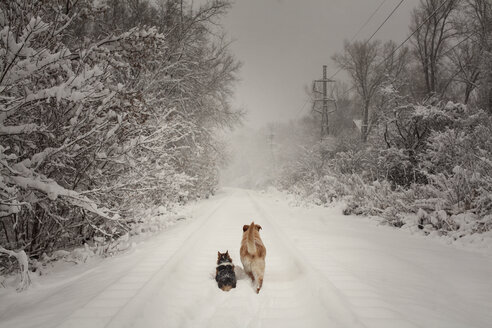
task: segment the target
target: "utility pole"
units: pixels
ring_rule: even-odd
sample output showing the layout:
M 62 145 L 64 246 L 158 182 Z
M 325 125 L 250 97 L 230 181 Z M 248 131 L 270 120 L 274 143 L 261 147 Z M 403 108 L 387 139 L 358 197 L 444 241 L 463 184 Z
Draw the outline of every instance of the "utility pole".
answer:
M 336 103 L 335 99 L 331 98 L 328 98 L 327 91 L 327 85 L 329 81 L 331 83 L 336 81 L 327 78 L 327 66 L 323 65 L 323 80 L 315 80 L 313 84 L 313 93 L 320 93 L 316 89 L 315 84 L 318 82 L 322 82 L 323 88 L 322 99 L 315 99 L 313 103 L 313 110 L 321 114 L 321 139 L 329 135 L 329 123 L 328 118 L 329 120 L 328 101 L 332 101 Z M 322 106 L 322 110 L 320 111 L 316 109 L 316 102 L 320 102 L 318 101 L 322 101 L 323 105 Z
M 273 165 L 275 165 L 275 159 L 273 147 L 273 142 L 275 134 L 274 133 L 274 128 L 273 124 L 269 126 L 270 130 L 270 132 L 268 136 L 269 141 L 270 149 L 272 160 Z

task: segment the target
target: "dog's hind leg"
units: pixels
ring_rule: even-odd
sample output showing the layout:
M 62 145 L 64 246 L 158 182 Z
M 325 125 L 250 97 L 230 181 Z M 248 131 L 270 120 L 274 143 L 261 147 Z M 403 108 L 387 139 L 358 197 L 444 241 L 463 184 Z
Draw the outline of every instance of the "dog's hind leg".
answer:
M 259 293 L 259 292 L 262 287 L 264 275 L 265 268 L 265 264 L 264 260 L 257 262 L 255 267 L 253 271 L 254 277 L 255 278 L 254 281 L 256 281 L 256 292 Z
M 256 291 L 258 294 L 261 288 L 262 288 L 263 280 L 263 276 L 262 276 L 258 278 L 258 286 Z
M 263 281 L 263 273 L 254 273 L 254 277 L 253 281 L 254 285 L 256 288 L 257 295 L 262 287 Z

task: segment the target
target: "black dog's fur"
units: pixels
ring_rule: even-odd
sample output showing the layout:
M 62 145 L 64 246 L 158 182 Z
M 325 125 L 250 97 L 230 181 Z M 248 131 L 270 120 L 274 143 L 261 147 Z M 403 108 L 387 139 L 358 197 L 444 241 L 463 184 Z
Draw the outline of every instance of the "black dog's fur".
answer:
M 227 251 L 226 253 L 222 253 L 218 252 L 218 256 L 216 272 L 216 276 L 215 280 L 218 282 L 218 287 L 224 291 L 228 291 L 233 288 L 236 288 L 236 277 L 234 269 L 234 265 L 232 264 L 232 260 Z

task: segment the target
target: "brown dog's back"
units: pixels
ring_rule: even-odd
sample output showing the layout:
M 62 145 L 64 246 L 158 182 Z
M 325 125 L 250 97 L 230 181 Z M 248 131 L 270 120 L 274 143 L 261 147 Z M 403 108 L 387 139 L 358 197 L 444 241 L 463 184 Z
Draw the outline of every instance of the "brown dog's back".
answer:
M 260 237 L 259 231 L 262 226 L 256 225 L 252 222 L 249 226 L 244 224 L 243 229 L 243 236 L 240 251 L 240 257 L 245 271 L 257 285 L 257 294 L 262 287 L 265 265 L 266 249 Z

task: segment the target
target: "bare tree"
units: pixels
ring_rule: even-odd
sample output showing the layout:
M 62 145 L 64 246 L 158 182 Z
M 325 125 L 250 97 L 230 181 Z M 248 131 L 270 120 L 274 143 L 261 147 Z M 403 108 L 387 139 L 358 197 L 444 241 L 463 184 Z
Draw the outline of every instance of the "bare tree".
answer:
M 472 31 L 475 33 L 475 37 L 477 41 L 477 45 L 478 55 L 480 59 L 479 69 L 481 77 L 480 85 L 478 94 L 479 98 L 479 104 L 490 112 L 492 114 L 492 61 L 490 58 L 492 54 L 492 5 L 490 0 L 467 0 L 468 4 L 471 9 L 471 21 L 475 24 Z
M 345 42 L 343 53 L 335 54 L 332 58 L 337 64 L 341 68 L 347 71 L 352 79 L 353 85 L 361 99 L 362 105 L 362 120 L 361 139 L 365 142 L 370 131 L 369 120 L 369 114 L 370 108 L 378 90 L 382 83 L 385 77 L 385 73 L 384 68 L 381 64 L 382 57 L 381 53 L 381 45 L 379 41 L 368 42 L 362 41 L 356 41 L 352 43 Z
M 435 93 L 442 93 L 444 90 L 443 74 L 441 70 L 441 66 L 443 59 L 443 52 L 449 39 L 455 36 L 455 31 L 451 22 L 452 15 L 458 4 L 459 0 L 421 0 L 419 7 L 414 10 L 412 14 L 411 30 L 417 31 L 413 37 L 413 41 L 415 48 L 415 52 L 421 67 L 424 76 L 426 96 Z
M 478 81 L 482 72 L 481 71 L 481 55 L 480 46 L 473 40 L 464 40 L 458 44 L 449 55 L 450 60 L 455 67 L 456 73 L 454 73 L 456 81 L 464 86 L 462 102 L 466 104 L 469 102 L 472 92 L 476 89 Z
M 468 0 L 466 1 L 461 1 L 453 22 L 453 24 L 456 34 L 455 40 L 448 50 L 444 51 L 443 55 L 449 59 L 449 80 L 446 85 L 452 85 L 454 90 L 453 95 L 456 99 L 461 101 L 466 104 L 472 100 L 476 100 L 477 89 L 481 94 L 484 90 L 480 87 L 485 85 L 488 70 L 485 66 L 487 62 L 490 51 L 490 43 L 489 36 L 491 31 L 490 26 L 491 8 L 489 0 Z M 471 97 L 475 94 L 474 98 Z

